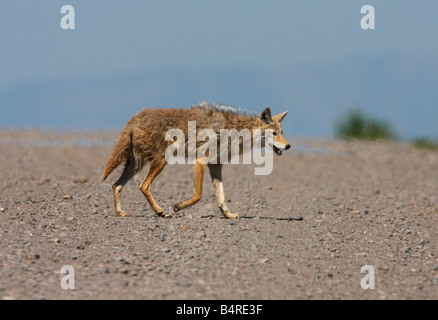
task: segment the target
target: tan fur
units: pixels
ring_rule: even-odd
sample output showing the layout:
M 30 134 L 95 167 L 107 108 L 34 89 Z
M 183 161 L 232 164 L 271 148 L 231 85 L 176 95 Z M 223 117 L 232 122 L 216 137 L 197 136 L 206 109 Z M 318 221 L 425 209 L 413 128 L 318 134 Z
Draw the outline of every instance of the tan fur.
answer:
M 288 144 L 281 136 L 280 123 L 285 114 L 281 114 L 271 118 L 269 107 L 264 110 L 260 117 L 254 116 L 249 116 L 207 105 L 203 105 L 189 109 L 144 109 L 130 119 L 122 131 L 116 142 L 102 173 L 102 180 L 106 179 L 110 173 L 125 160 L 125 167 L 121 176 L 113 186 L 115 211 L 117 216 L 126 216 L 126 212 L 121 209 L 120 194 L 124 185 L 149 162 L 150 164 L 149 171 L 141 184 L 140 189 L 157 215 L 164 215 L 164 211 L 155 201 L 150 192 L 152 183 L 166 165 L 165 154 L 167 147 L 174 142 L 165 140 L 165 135 L 168 130 L 178 128 L 184 132 L 186 139 L 186 151 L 188 140 L 188 121 L 196 121 L 196 130 L 211 128 L 217 133 L 222 129 L 235 129 L 239 131 L 245 128 L 250 130 L 252 135 L 253 129 L 259 128 L 263 130 L 272 129 L 279 134 L 273 138 L 281 143 Z M 223 189 L 221 173 L 222 164 L 212 164 L 204 165 L 198 159 L 194 166 L 194 195 L 189 199 L 178 203 L 173 206 L 175 212 L 185 208 L 201 200 L 204 169 L 208 166 L 217 197 L 218 207 L 227 218 L 238 218 L 238 214 L 231 214 L 227 208 Z M 282 115 L 281 121 L 277 119 Z
M 102 180 L 105 180 L 111 172 L 121 164 L 124 160 L 128 158 L 129 153 L 131 150 L 131 135 L 132 121 L 133 120 L 129 121 L 120 134 L 114 146 L 111 154 L 104 168 L 102 176 Z

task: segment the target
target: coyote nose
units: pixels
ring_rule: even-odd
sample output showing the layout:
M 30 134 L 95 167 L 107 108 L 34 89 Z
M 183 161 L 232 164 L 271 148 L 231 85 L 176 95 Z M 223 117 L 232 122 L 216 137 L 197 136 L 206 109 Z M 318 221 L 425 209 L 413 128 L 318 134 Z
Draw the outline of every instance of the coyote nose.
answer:
M 286 148 L 286 150 L 290 149 L 291 145 L 290 147 L 290 144 L 287 144 L 285 148 Z

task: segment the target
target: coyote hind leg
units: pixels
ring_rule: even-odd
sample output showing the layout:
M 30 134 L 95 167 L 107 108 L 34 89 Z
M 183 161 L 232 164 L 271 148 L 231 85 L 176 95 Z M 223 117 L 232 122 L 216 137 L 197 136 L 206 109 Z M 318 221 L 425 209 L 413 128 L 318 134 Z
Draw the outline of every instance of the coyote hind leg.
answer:
M 200 200 L 202 196 L 202 192 L 203 180 L 204 170 L 206 165 L 201 163 L 197 160 L 194 166 L 194 192 L 193 196 L 189 199 L 178 203 L 173 206 L 173 209 L 175 213 L 185 208 L 194 204 Z
M 164 212 L 162 208 L 158 206 L 151 194 L 150 189 L 153 181 L 160 173 L 166 165 L 166 159 L 164 158 L 160 160 L 153 160 L 150 165 L 149 170 L 145 178 L 141 184 L 140 189 L 145 196 L 155 213 L 159 216 L 164 216 Z
M 113 191 L 114 199 L 115 212 L 116 216 L 126 217 L 126 212 L 122 210 L 121 205 L 120 198 L 121 192 L 125 184 L 137 173 L 133 159 L 128 158 L 126 161 L 125 167 L 121 176 L 115 183 L 112 187 Z

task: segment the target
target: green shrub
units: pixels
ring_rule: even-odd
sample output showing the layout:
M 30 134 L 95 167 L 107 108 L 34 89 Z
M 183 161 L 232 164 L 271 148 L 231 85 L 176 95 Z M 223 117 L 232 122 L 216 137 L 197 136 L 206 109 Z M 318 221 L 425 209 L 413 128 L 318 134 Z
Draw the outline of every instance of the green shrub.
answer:
M 427 138 L 417 138 L 412 141 L 413 144 L 418 148 L 430 150 L 438 150 L 438 142 L 435 142 Z
M 338 120 L 335 124 L 335 134 L 337 138 L 346 139 L 362 139 L 366 140 L 391 139 L 395 139 L 396 135 L 389 123 L 365 116 L 359 109 L 355 109 L 349 111 Z

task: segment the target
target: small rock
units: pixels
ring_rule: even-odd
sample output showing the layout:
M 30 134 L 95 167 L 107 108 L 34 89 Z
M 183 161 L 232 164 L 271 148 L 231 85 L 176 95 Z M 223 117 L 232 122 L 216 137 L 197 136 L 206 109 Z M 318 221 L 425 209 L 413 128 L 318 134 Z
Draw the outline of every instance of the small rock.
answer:
M 165 248 L 161 250 L 166 253 L 167 253 L 171 251 L 171 249 L 169 248 Z
M 88 182 L 88 178 L 84 177 L 76 177 L 78 178 L 74 178 L 73 181 L 75 183 L 84 183 Z
M 66 200 L 71 200 L 72 198 L 72 196 L 70 195 L 63 195 L 63 199 Z
M 404 247 L 400 249 L 400 252 L 402 252 L 406 253 L 410 251 L 410 247 Z
M 4 207 L 0 207 L 0 212 L 4 212 L 5 210 L 5 208 Z
M 290 272 L 290 273 L 295 275 L 296 273 L 297 275 L 297 271 L 295 271 L 295 270 L 288 267 L 288 272 Z
M 43 178 L 41 179 L 37 182 L 38 185 L 42 185 L 51 181 L 50 180 L 49 178 Z
M 388 271 L 389 269 L 389 267 L 385 265 L 378 267 L 378 269 L 384 271 Z
M 197 232 L 193 235 L 197 238 L 205 238 L 206 236 L 205 232 L 203 231 L 198 231 L 200 232 Z
M 268 258 L 263 258 L 265 259 L 260 259 L 259 262 L 263 264 L 264 264 L 270 261 L 272 259 Z
M 271 186 L 269 186 L 264 189 L 266 190 L 271 190 L 274 188 Z

